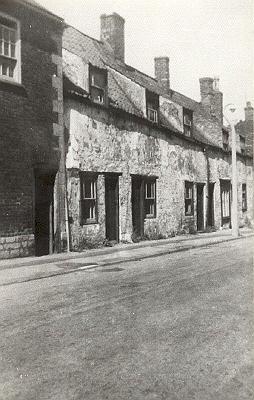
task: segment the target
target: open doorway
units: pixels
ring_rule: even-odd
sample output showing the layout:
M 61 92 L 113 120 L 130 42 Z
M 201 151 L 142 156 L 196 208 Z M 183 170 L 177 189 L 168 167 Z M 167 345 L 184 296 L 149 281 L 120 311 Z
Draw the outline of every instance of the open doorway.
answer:
M 43 170 L 35 170 L 35 194 L 34 217 L 35 250 L 35 255 L 40 256 L 49 254 L 53 253 L 54 247 L 54 225 L 53 227 L 54 215 L 53 197 L 54 189 L 54 184 L 56 172 L 47 172 Z

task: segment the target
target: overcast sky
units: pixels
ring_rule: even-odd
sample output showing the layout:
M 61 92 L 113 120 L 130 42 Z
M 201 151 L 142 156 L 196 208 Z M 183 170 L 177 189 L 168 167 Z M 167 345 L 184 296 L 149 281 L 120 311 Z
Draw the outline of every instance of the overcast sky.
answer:
M 125 18 L 126 63 L 131 65 L 150 75 L 154 76 L 154 57 L 168 55 L 170 60 L 171 88 L 176 90 L 199 101 L 199 77 L 206 76 L 220 76 L 220 89 L 224 94 L 224 106 L 228 103 L 235 103 L 237 107 L 237 116 L 243 120 L 243 109 L 247 100 L 253 101 L 253 75 L 254 71 L 253 64 L 254 55 L 253 50 L 254 37 L 253 32 L 253 16 L 254 0 L 114 0 L 36 0 L 42 5 L 58 15 L 64 18 L 66 22 L 88 35 L 99 39 L 100 33 L 100 14 L 116 12 Z

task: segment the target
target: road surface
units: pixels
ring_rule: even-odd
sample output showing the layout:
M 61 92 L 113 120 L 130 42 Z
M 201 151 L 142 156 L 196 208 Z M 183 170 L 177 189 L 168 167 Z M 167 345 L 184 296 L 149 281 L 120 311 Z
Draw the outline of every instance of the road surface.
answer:
M 253 297 L 253 265 L 252 250 L 253 237 L 189 251 L 106 267 L 77 271 L 69 274 L 0 287 L 0 400 L 144 400 L 236 400 L 253 399 Z

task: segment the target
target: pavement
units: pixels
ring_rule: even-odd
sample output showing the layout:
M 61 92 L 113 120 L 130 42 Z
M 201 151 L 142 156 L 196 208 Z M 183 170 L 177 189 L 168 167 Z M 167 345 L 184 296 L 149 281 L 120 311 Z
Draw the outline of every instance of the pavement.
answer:
M 223 230 L 207 233 L 200 233 L 189 235 L 183 235 L 167 239 L 148 241 L 143 241 L 138 243 L 124 244 L 119 244 L 113 247 L 88 250 L 81 252 L 75 252 L 56 254 L 39 257 L 35 257 L 19 258 L 0 261 L 0 284 L 2 286 L 42 279 L 59 275 L 68 274 L 81 270 L 92 269 L 99 267 L 103 267 L 124 263 L 130 261 L 136 261 L 189 250 L 195 248 L 206 247 L 217 244 L 254 236 L 254 231 L 248 228 L 241 228 L 240 235 L 237 239 L 232 236 L 231 230 Z
M 25 270 L 28 281 L 0 286 L 0 399 L 9 400 L 252 400 L 254 395 L 253 340 L 254 325 L 253 310 L 253 237 L 242 237 L 238 240 L 233 240 L 223 231 L 224 241 L 219 232 L 212 235 L 204 235 L 172 239 L 172 241 L 145 246 L 136 245 L 132 248 L 124 246 L 81 254 L 49 258 L 44 264 L 39 265 L 40 260 L 19 260 L 19 266 L 2 269 L 3 274 L 13 273 L 12 279 L 25 279 Z M 50 269 L 64 273 L 43 279 L 43 270 L 50 275 Z M 90 268 L 87 263 L 103 263 Z M 77 268 L 76 264 L 86 269 Z

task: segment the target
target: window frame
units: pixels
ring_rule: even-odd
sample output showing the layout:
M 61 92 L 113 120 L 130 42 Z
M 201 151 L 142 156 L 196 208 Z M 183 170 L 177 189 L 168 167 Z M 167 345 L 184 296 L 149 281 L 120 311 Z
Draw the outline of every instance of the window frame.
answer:
M 81 172 L 80 175 L 80 224 L 83 225 L 97 224 L 98 222 L 98 191 L 97 187 L 98 175 L 97 173 L 89 172 Z M 91 193 L 93 192 L 95 197 L 84 197 L 84 188 L 86 181 L 86 180 L 95 186 L 92 191 L 91 189 Z M 85 215 L 85 210 L 87 206 L 88 203 L 90 208 L 92 203 L 93 204 L 94 202 L 94 211 L 95 215 L 94 218 L 86 218 Z
M 194 182 L 192 181 L 185 181 L 184 186 L 184 196 L 185 212 L 185 216 L 194 216 Z M 187 211 L 188 207 L 186 201 L 190 202 L 191 210 L 190 212 Z M 187 197 L 186 194 L 187 194 L 187 190 L 191 189 L 191 197 Z
M 247 187 L 246 183 L 242 183 L 242 210 L 243 212 L 247 211 Z
M 4 55 L 4 40 L 2 40 L 2 48 L 3 52 L 0 55 L 0 80 L 7 82 L 16 83 L 21 84 L 21 37 L 20 30 L 21 26 L 19 20 L 5 13 L 0 12 L 0 29 L 6 29 L 10 32 L 11 31 L 15 32 L 16 37 L 15 40 L 15 58 L 10 55 Z M 3 75 L 1 71 L 3 67 L 2 67 L 4 60 L 8 66 L 8 62 L 9 64 L 8 69 L 12 63 L 16 65 L 13 68 L 13 76 Z M 2 18 L 8 22 L 15 24 L 15 28 L 5 25 L 1 20 Z M 10 39 L 8 42 L 8 47 L 12 43 Z
M 156 205 L 157 201 L 156 190 L 157 187 L 156 182 L 156 178 L 152 177 L 145 177 L 143 178 L 144 192 L 144 215 L 145 219 L 152 219 L 156 218 L 157 209 Z M 153 213 L 146 213 L 146 209 L 147 203 L 148 204 L 153 207 Z M 147 186 L 148 184 L 151 185 L 151 197 L 147 197 L 148 189 L 147 191 Z
M 146 89 L 146 115 L 148 120 L 153 123 L 157 125 L 159 124 L 159 95 Z M 153 114 L 154 118 L 149 117 Z
M 192 137 L 193 135 L 193 111 L 184 107 L 183 108 L 183 130 L 184 136 L 188 137 Z M 189 118 L 189 123 L 186 122 L 185 117 L 188 116 Z M 185 133 L 187 132 L 188 129 L 189 134 Z
M 91 64 L 89 64 L 89 91 L 91 100 L 95 103 L 101 105 L 107 105 L 108 102 L 107 98 L 109 97 L 107 95 L 108 91 L 108 74 L 107 69 L 103 69 L 95 66 Z M 96 85 L 93 81 L 92 76 L 93 78 L 93 73 L 97 73 L 103 77 L 105 81 L 105 85 L 103 86 Z M 91 91 L 96 90 L 103 93 L 103 101 L 97 101 L 93 96 Z

